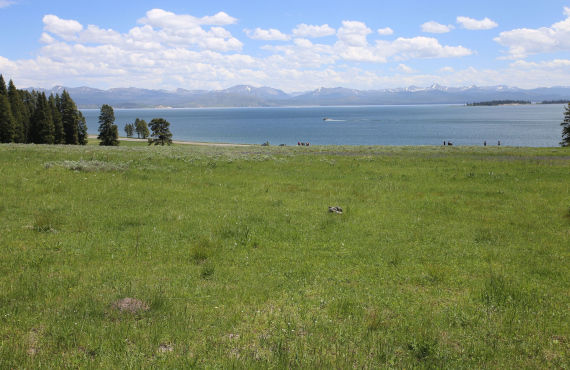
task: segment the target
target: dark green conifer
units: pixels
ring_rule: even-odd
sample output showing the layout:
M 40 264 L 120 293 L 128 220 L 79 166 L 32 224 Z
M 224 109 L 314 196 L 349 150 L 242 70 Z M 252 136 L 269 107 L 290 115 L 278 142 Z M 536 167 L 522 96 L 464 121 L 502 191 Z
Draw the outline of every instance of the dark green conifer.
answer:
M 10 103 L 8 97 L 6 86 L 3 76 L 0 73 L 0 142 L 4 143 L 8 143 L 13 141 L 14 137 L 14 121 L 11 110 Z
M 119 146 L 118 133 L 118 129 L 117 125 L 114 125 L 115 118 L 113 108 L 106 104 L 101 107 L 99 118 L 99 132 L 98 139 L 102 141 L 100 141 L 100 145 L 105 146 Z
M 0 142 L 5 143 L 9 143 L 13 141 L 14 136 L 14 132 L 13 119 L 9 102 L 7 95 L 0 94 Z
M 75 103 L 71 98 L 67 91 L 65 89 L 61 95 L 60 110 L 62 118 L 63 127 L 65 135 L 65 144 L 79 144 L 78 131 L 79 123 L 79 119 L 77 107 Z
M 59 96 L 55 97 L 51 94 L 48 100 L 51 116 L 52 114 L 52 119 L 54 126 L 54 144 L 64 144 L 66 143 L 64 131 L 63 127 L 62 116 L 57 106 L 57 100 L 59 100 Z
M 562 140 L 560 144 L 561 146 L 566 147 L 570 147 L 570 104 L 569 102 L 567 107 L 565 107 L 564 119 L 562 123 L 561 122 L 562 130 Z
M 7 90 L 5 81 L 1 73 L 0 75 L 0 95 L 1 95 L 7 96 Z
M 50 108 L 45 93 L 38 93 L 37 102 L 33 117 L 32 116 L 30 131 L 31 142 L 38 144 L 53 144 L 55 140 L 54 130 L 55 131 Z
M 162 118 L 156 118 L 150 121 L 150 127 L 152 131 L 151 137 L 148 140 L 149 145 L 166 145 L 164 144 L 171 145 L 172 143 L 172 134 L 169 129 L 170 123 Z
M 134 132 L 135 128 L 134 124 L 130 123 L 127 123 L 124 128 L 126 134 L 128 138 L 132 137 Z
M 141 120 L 137 117 L 134 124 L 135 126 L 135 130 L 137 134 L 138 138 L 146 139 L 150 134 L 148 127 L 148 126 L 145 120 Z
M 28 117 L 25 113 L 25 109 L 23 101 L 22 95 L 16 88 L 12 80 L 10 80 L 8 87 L 8 92 L 7 92 L 9 100 L 13 118 L 14 136 L 13 140 L 18 143 L 25 143 L 27 138 L 27 134 L 26 130 Z
M 24 129 L 26 139 L 25 140 L 26 144 L 31 142 L 31 128 L 30 130 L 32 118 L 34 113 L 37 100 L 37 94 L 35 91 L 31 92 L 24 90 L 19 90 L 20 95 L 22 98 L 23 107 Z
M 82 113 L 78 110 L 78 123 L 79 121 L 78 130 L 78 138 L 79 142 L 77 142 L 81 145 L 86 145 L 88 141 L 88 136 L 87 129 L 86 120 Z

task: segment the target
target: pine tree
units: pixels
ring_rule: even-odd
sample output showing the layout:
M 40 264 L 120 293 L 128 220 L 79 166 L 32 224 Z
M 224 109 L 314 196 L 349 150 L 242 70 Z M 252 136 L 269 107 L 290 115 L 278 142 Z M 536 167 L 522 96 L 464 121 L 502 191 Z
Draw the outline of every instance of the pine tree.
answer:
M 5 82 L 2 75 L 0 73 L 0 142 L 4 143 L 8 143 L 13 141 L 14 135 L 14 127 L 13 118 L 9 101 Z
M 124 130 L 126 134 L 129 138 L 133 136 L 134 130 L 134 125 L 130 123 L 127 123 L 124 128 Z
M 114 125 L 115 118 L 113 108 L 106 104 L 101 107 L 99 118 L 99 132 L 98 139 L 102 141 L 100 141 L 100 145 L 105 146 L 119 146 L 118 135 L 118 129 L 117 125 Z
M 7 90 L 5 81 L 2 75 L 0 73 L 0 95 L 8 96 L 7 95 Z
M 31 121 L 30 134 L 31 142 L 38 144 L 53 144 L 55 140 L 54 130 L 55 131 L 50 108 L 45 93 L 38 94 L 36 107 Z
M 570 147 L 570 104 L 569 102 L 567 107 L 565 107 L 564 120 L 561 124 L 562 128 L 563 126 L 562 133 L 562 140 L 560 144 L 561 146 L 566 147 Z
M 0 94 L 0 142 L 5 143 L 9 143 L 13 141 L 14 135 L 13 119 L 9 102 L 8 98 L 5 94 Z
M 152 136 L 151 134 L 152 139 L 149 138 L 149 145 L 155 144 L 156 145 L 166 145 L 164 144 L 172 145 L 172 135 L 169 129 L 170 123 L 162 118 L 156 118 L 150 121 L 150 125 L 152 132 Z
M 63 129 L 65 134 L 65 143 L 74 145 L 79 143 L 78 132 L 79 123 L 79 119 L 77 107 L 75 103 L 71 98 L 67 91 L 65 89 L 61 96 L 60 111 L 62 118 Z
M 34 114 L 37 101 L 37 92 L 34 91 L 30 92 L 26 90 L 20 90 L 19 92 L 22 99 L 23 109 L 22 111 L 24 128 L 25 140 L 26 144 L 31 142 L 31 123 L 33 115 Z
M 86 145 L 88 142 L 88 134 L 87 129 L 86 120 L 82 113 L 78 110 L 78 123 L 79 121 L 78 130 L 78 140 L 80 145 Z
M 148 127 L 148 126 L 145 120 L 141 120 L 137 117 L 134 124 L 135 126 L 135 130 L 137 134 L 138 138 L 146 139 L 150 134 Z
M 66 143 L 63 125 L 62 116 L 58 108 L 57 100 L 59 100 L 59 96 L 55 97 L 51 94 L 48 100 L 51 116 L 52 114 L 52 119 L 54 126 L 54 144 L 64 144 Z
M 14 134 L 13 140 L 18 143 L 25 143 L 27 134 L 25 129 L 26 127 L 25 121 L 27 118 L 24 114 L 25 110 L 21 94 L 16 88 L 12 80 L 10 80 L 8 87 L 8 97 L 10 105 L 13 118 L 13 122 Z

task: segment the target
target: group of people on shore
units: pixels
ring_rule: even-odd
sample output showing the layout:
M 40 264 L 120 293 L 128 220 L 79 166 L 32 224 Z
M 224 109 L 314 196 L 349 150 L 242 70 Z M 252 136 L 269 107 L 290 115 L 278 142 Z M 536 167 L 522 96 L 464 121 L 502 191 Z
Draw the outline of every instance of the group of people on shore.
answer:
M 454 144 L 452 142 L 448 141 L 443 141 L 443 146 L 453 146 Z M 501 141 L 499 140 L 498 139 L 497 146 L 501 146 Z M 486 139 L 483 143 L 484 146 L 488 146 L 487 145 Z

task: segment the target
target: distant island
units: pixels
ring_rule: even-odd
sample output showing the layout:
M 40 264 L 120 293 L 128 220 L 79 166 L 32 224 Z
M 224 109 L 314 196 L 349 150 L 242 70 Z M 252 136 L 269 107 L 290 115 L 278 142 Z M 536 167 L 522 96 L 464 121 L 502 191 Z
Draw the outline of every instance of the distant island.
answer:
M 466 104 L 466 106 L 492 106 L 515 105 L 519 105 L 542 104 L 568 104 L 570 101 L 570 99 L 564 99 L 560 100 L 548 100 L 536 103 L 530 101 L 518 100 L 496 100 L 471 103 Z
M 465 105 L 470 106 L 492 106 L 511 105 L 528 105 L 533 103 L 529 101 L 517 100 L 493 100 L 491 101 L 485 101 L 483 102 L 469 103 Z
M 544 101 L 540 104 L 566 104 L 570 103 L 570 99 L 564 99 L 562 100 L 554 100 Z

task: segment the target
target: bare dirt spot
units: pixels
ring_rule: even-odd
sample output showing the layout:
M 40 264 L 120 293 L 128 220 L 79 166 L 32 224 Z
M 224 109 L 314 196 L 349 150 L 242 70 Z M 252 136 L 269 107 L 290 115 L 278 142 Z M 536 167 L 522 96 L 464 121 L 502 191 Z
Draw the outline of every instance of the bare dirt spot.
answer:
M 39 350 L 39 346 L 38 343 L 40 334 L 40 330 L 35 328 L 33 328 L 28 335 L 28 346 L 27 353 L 29 356 L 33 356 L 37 354 Z
M 172 345 L 168 344 L 161 344 L 158 349 L 158 352 L 161 353 L 166 353 L 173 352 L 174 349 Z
M 96 357 L 97 353 L 95 350 L 90 350 L 82 346 L 79 346 L 77 349 L 79 352 L 84 354 L 88 356 L 92 359 Z
M 134 298 L 124 298 L 117 301 L 112 304 L 112 308 L 117 310 L 121 312 L 137 313 L 149 310 L 149 306 L 142 301 Z

